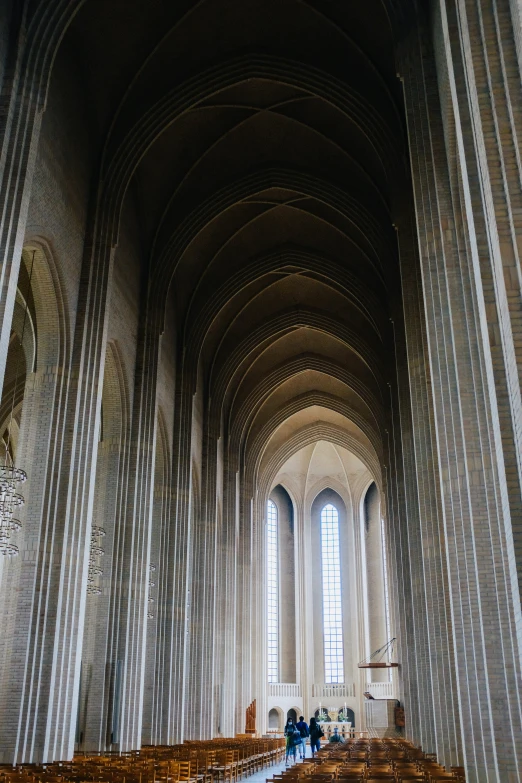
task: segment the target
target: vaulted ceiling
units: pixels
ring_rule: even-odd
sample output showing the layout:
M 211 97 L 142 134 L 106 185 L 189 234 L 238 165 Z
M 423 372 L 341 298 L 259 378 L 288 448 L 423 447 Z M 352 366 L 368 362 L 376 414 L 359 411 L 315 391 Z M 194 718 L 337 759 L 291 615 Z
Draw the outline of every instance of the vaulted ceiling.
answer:
M 401 31 L 408 25 L 408 3 L 390 0 L 201 0 L 86 0 L 65 37 L 64 51 L 80 52 L 89 103 L 91 133 L 99 140 L 100 198 L 116 225 L 126 198 L 133 198 L 138 209 L 144 254 L 148 261 L 149 308 L 163 317 L 164 307 L 174 307 L 185 376 L 202 382 L 216 429 L 225 436 L 232 453 L 275 475 L 292 441 L 294 452 L 315 438 L 337 439 L 339 447 L 360 442 L 360 455 L 375 473 L 382 450 L 393 349 L 390 315 L 400 296 L 394 218 L 410 201 L 400 81 L 397 77 L 394 54 Z

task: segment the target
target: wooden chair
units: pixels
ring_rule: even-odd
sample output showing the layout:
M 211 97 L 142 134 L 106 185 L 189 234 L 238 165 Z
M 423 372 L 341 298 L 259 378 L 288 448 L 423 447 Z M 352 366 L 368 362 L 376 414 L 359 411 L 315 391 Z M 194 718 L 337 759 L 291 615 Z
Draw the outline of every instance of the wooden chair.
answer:
M 234 753 L 231 751 L 223 751 L 217 753 L 215 766 L 213 767 L 212 771 L 217 780 L 229 781 L 233 783 L 237 780 L 237 767 L 234 758 Z
M 451 766 L 450 770 L 456 778 L 457 780 L 465 782 L 465 772 L 464 767 L 460 766 Z

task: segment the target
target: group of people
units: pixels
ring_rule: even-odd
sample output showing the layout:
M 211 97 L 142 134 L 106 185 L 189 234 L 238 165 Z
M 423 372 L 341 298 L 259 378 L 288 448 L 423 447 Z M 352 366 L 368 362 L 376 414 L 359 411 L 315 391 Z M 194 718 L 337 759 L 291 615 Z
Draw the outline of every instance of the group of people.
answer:
M 310 742 L 312 757 L 320 750 L 321 744 L 320 740 L 325 736 L 321 726 L 313 716 L 310 720 L 310 726 L 305 721 L 302 715 L 296 724 L 292 719 L 288 718 L 284 731 L 286 739 L 286 765 L 288 765 L 290 756 L 296 761 L 298 748 L 302 759 L 306 758 L 306 746 L 308 737 Z M 343 742 L 336 726 L 328 741 L 336 743 Z

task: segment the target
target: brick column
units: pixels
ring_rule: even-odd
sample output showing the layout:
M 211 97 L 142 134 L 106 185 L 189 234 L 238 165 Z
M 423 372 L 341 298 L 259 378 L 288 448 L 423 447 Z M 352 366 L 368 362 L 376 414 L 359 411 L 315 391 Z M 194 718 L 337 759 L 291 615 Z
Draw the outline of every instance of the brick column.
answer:
M 190 603 L 190 584 L 192 564 L 192 545 L 191 541 L 193 517 L 192 465 L 191 450 L 193 395 L 194 384 L 187 380 L 183 365 L 183 354 L 176 363 L 180 370 L 177 382 L 174 407 L 175 413 L 173 445 L 172 475 L 171 479 L 174 496 L 171 506 L 173 533 L 169 540 L 168 562 L 169 566 L 167 593 L 170 597 L 165 610 L 164 630 L 165 650 L 162 660 L 164 670 L 163 679 L 165 683 L 163 718 L 165 722 L 163 732 L 169 745 L 183 741 L 185 726 L 186 680 L 190 642 L 189 636 L 191 608 Z
M 84 0 L 42 0 L 32 3 L 19 1 L 14 6 L 10 29 L 10 50 L 7 56 L 7 65 L 1 89 L 3 110 L 0 119 L 0 389 L 3 384 L 24 237 L 42 118 L 53 55 L 70 21 Z
M 431 673 L 431 689 L 425 709 L 427 719 L 434 723 L 433 748 L 439 760 L 447 766 L 461 765 L 461 746 L 451 620 L 449 587 L 445 551 L 445 536 L 443 526 L 432 397 L 430 391 L 430 378 L 419 264 L 414 229 L 406 218 L 399 225 L 398 236 L 399 240 L 409 392 L 411 399 L 411 410 L 416 494 L 419 513 L 418 517 L 406 519 L 409 526 L 418 525 L 420 534 L 420 549 L 416 556 L 421 568 L 417 584 L 422 591 L 427 628 L 427 666 Z
M 112 637 L 113 619 L 118 610 L 116 593 L 113 587 L 117 580 L 115 573 L 119 561 L 127 502 L 128 485 L 130 418 L 123 370 L 115 347 L 109 344 L 104 374 L 102 439 L 99 443 L 94 493 L 93 524 L 102 527 L 107 535 L 101 541 L 105 553 L 99 560 L 104 573 L 95 580 L 102 590 L 100 595 L 87 594 L 82 659 L 82 669 L 80 699 L 79 748 L 83 751 L 104 751 L 111 743 L 111 735 L 115 729 L 113 712 L 116 689 L 119 697 L 119 678 L 116 682 L 117 664 L 113 650 L 118 640 Z
M 165 655 L 166 621 L 173 597 L 169 594 L 169 543 L 173 533 L 170 516 L 172 496 L 170 484 L 171 476 L 171 464 L 168 449 L 168 440 L 162 416 L 159 417 L 154 476 L 154 493 L 152 513 L 152 527 L 150 561 L 156 569 L 150 572 L 150 581 L 155 582 L 149 593 L 149 612 L 151 616 L 147 622 L 147 630 L 142 735 L 142 743 L 147 744 L 167 744 L 167 722 L 168 704 L 164 662 Z
M 235 461 L 227 460 L 225 464 L 225 498 L 223 522 L 222 552 L 223 556 L 222 565 L 225 577 L 221 599 L 223 603 L 224 636 L 223 641 L 223 681 L 224 687 L 223 710 L 224 714 L 222 731 L 225 736 L 233 736 L 239 730 L 238 723 L 240 719 L 237 700 L 237 604 L 237 552 L 240 527 L 240 480 Z
M 387 639 L 386 632 L 386 627 L 383 562 L 382 551 L 381 513 L 379 493 L 375 484 L 367 492 L 364 503 L 365 519 L 364 518 L 366 567 L 368 602 L 368 613 L 370 653 L 382 646 Z M 377 669 L 368 671 L 371 681 L 376 682 L 388 681 L 388 670 Z
M 193 520 L 192 542 L 194 567 L 190 584 L 191 606 L 190 649 L 190 674 L 185 686 L 191 713 L 198 716 L 197 722 L 190 721 L 191 739 L 210 739 L 213 735 L 215 693 L 213 676 L 214 658 L 218 653 L 219 642 L 215 635 L 214 611 L 216 602 L 221 601 L 216 578 L 218 536 L 217 459 L 218 443 L 209 421 L 209 411 L 207 406 L 203 415 L 203 432 L 201 501 L 198 505 L 198 511 Z
M 515 624 L 520 612 L 513 533 L 513 473 L 507 475 L 514 446 L 507 423 L 516 411 L 506 402 L 511 392 L 507 377 L 517 365 L 508 340 L 511 315 L 500 286 L 498 257 L 493 240 L 496 218 L 492 211 L 484 158 L 480 153 L 480 167 L 470 168 L 469 143 L 480 143 L 476 125 L 468 128 L 465 108 L 475 101 L 472 79 L 462 79 L 461 45 L 468 69 L 471 50 L 481 43 L 478 31 L 471 45 L 463 3 L 457 8 L 442 1 L 436 9 L 433 31 L 437 56 L 437 74 L 431 47 L 421 25 L 409 48 L 411 58 L 404 71 L 404 77 L 426 321 L 444 530 L 464 761 L 469 781 L 515 781 L 520 775 L 522 728 L 520 709 L 520 653 Z M 493 95 L 501 103 L 506 99 L 499 81 L 497 90 L 482 82 L 481 99 L 487 103 Z M 512 258 L 512 248 L 506 250 L 506 271 Z M 490 718 L 484 721 L 484 704 Z M 476 202 L 479 192 L 485 203 Z M 511 706 L 506 710 L 506 694 Z M 477 13 L 483 4 L 475 3 Z
M 86 592 L 86 583 L 99 426 L 99 410 L 106 344 L 108 286 L 112 267 L 112 248 L 105 246 L 98 252 L 86 252 L 80 291 L 72 370 L 65 374 L 62 368 L 43 368 L 37 405 L 26 403 L 36 419 L 31 425 L 31 435 L 36 432 L 39 440 L 32 453 L 34 464 L 40 467 L 32 476 L 34 490 L 29 487 L 27 513 L 32 513 L 24 534 L 23 548 L 29 551 L 21 559 L 19 588 L 16 592 L 16 622 L 13 634 L 5 641 L 16 664 L 6 666 L 3 689 L 8 720 L 2 722 L 0 739 L 5 761 L 28 762 L 70 758 L 73 752 L 77 710 Z M 67 356 L 68 347 L 61 346 Z
M 394 551 L 393 568 L 397 582 L 396 603 L 396 634 L 399 641 L 397 655 L 401 665 L 402 693 L 407 716 L 406 732 L 408 737 L 425 748 L 434 748 L 435 743 L 432 699 L 433 687 L 429 662 L 429 654 L 425 588 L 421 553 L 420 518 L 413 436 L 413 426 L 408 383 L 408 368 L 403 325 L 398 314 L 394 330 L 395 337 L 396 383 L 390 387 L 390 436 L 389 454 L 386 458 L 388 498 L 387 533 Z
M 159 327 L 143 316 L 140 330 L 136 365 L 127 510 L 122 535 L 121 559 L 115 570 L 119 609 L 112 632 L 113 638 L 117 633 L 117 660 L 122 660 L 121 707 L 119 741 L 120 752 L 141 747 L 146 653 L 148 604 L 150 573 L 149 569 L 151 544 L 157 414 L 157 380 L 160 339 Z

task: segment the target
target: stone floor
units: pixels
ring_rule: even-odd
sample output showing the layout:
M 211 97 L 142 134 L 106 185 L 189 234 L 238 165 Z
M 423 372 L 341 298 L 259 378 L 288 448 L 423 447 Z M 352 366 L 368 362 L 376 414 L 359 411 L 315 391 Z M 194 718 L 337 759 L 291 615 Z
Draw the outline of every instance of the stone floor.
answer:
M 280 773 L 287 768 L 284 759 L 283 762 L 266 768 L 257 772 L 245 779 L 250 783 L 263 783 L 272 778 L 274 774 Z M 310 757 L 311 753 L 309 744 L 307 745 L 306 752 L 307 757 Z M 299 756 L 297 756 L 296 764 L 300 762 Z M 288 763 L 293 764 L 291 757 Z

